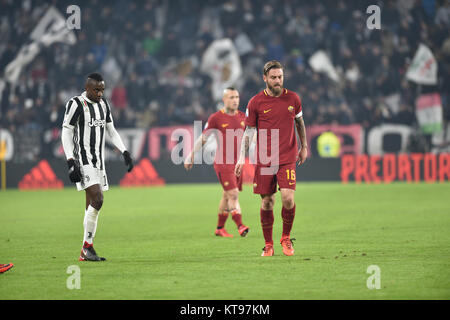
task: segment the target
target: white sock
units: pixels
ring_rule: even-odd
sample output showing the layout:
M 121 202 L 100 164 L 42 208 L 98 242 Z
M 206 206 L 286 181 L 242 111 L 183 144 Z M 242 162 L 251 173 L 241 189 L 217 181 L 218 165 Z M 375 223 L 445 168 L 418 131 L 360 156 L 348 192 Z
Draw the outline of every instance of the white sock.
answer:
M 97 228 L 97 224 L 99 211 L 90 205 L 89 205 L 87 210 L 85 212 L 85 216 L 83 225 L 84 227 L 84 234 L 83 245 L 85 241 L 89 244 L 92 244 L 94 239 L 96 230 Z

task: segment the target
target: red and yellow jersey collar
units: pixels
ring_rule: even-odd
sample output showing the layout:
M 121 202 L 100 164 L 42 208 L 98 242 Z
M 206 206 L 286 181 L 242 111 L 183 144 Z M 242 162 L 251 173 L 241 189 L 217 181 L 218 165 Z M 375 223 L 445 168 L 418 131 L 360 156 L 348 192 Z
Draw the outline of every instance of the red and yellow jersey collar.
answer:
M 226 114 L 230 116 L 234 116 L 239 114 L 239 110 L 237 109 L 235 113 L 236 114 L 231 115 L 231 114 L 226 113 L 225 107 L 219 110 L 222 114 Z

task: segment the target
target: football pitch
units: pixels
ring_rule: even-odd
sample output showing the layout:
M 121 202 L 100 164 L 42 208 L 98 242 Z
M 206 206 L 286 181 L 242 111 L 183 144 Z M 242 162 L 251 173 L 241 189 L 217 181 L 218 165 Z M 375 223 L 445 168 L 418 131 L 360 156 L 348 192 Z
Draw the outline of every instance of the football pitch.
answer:
M 220 184 L 184 184 L 150 188 L 113 188 L 106 193 L 94 244 L 98 254 L 107 258 L 106 262 L 78 262 L 83 233 L 84 193 L 69 187 L 59 191 L 27 191 L 9 190 L 0 192 L 0 263 L 14 262 L 14 268 L 0 276 L 0 299 L 192 299 L 196 300 L 223 299 L 265 300 L 272 299 L 450 299 L 450 184 L 415 184 L 365 185 L 329 183 L 298 183 L 296 194 L 296 215 L 291 237 L 295 238 L 295 256 L 283 256 L 279 242 L 282 226 L 280 196 L 277 192 L 274 214 L 275 257 L 259 257 L 264 244 L 259 217 L 260 198 L 253 194 L 250 185 L 245 185 L 240 197 L 244 223 L 251 228 L 247 238 L 240 238 L 235 225 L 230 216 L 225 227 L 235 238 L 221 238 L 214 236 L 221 189 Z M 368 284 L 379 284 L 379 289 L 368 289 Z

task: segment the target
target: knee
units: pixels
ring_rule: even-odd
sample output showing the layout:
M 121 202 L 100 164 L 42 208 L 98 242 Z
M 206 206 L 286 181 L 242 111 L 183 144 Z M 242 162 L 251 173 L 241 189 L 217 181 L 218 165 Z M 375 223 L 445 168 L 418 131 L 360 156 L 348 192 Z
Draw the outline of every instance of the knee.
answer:
M 273 210 L 274 204 L 274 199 L 271 197 L 264 197 L 263 199 L 262 197 L 261 208 L 264 210 Z
M 229 191 L 227 195 L 228 201 L 232 201 L 234 202 L 238 200 L 238 191 Z
M 100 210 L 103 204 L 103 194 L 100 192 L 99 192 L 95 194 L 94 197 L 91 198 L 91 206 L 98 210 Z
M 282 199 L 282 203 L 284 208 L 288 209 L 292 209 L 293 208 L 295 204 L 294 197 L 289 197 L 291 196 L 287 197 L 286 197 Z
M 228 202 L 229 199 L 228 194 L 225 190 L 222 195 L 222 200 L 226 202 Z

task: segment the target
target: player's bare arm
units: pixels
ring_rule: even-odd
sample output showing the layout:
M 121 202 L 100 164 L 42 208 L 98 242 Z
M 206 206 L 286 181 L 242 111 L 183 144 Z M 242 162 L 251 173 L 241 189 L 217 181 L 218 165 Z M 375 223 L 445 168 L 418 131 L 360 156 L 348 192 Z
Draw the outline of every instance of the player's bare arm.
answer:
M 239 159 L 235 167 L 235 175 L 239 177 L 241 173 L 243 167 L 245 163 L 245 156 L 249 149 L 251 143 L 256 132 L 256 127 L 253 127 L 247 126 L 244 132 L 243 139 L 242 141 Z
M 295 123 L 300 140 L 301 144 L 301 147 L 298 153 L 298 157 L 297 164 L 300 165 L 304 163 L 306 161 L 308 152 L 307 149 L 306 127 L 302 116 L 295 118 Z
M 184 165 L 185 169 L 189 171 L 191 169 L 192 169 L 194 162 L 194 157 L 195 153 L 202 149 L 207 140 L 207 136 L 204 134 L 201 135 L 201 136 L 197 138 L 196 142 L 194 143 L 194 147 L 193 149 L 186 158 L 184 162 Z

